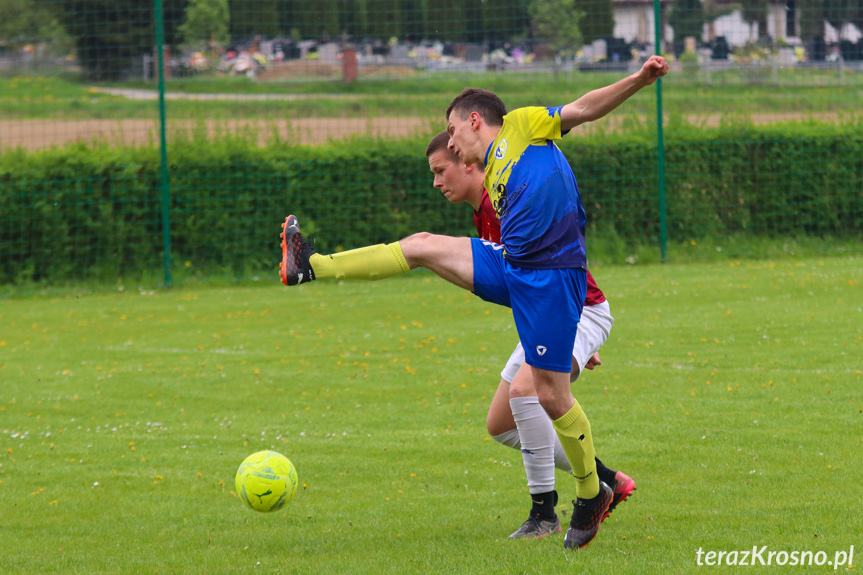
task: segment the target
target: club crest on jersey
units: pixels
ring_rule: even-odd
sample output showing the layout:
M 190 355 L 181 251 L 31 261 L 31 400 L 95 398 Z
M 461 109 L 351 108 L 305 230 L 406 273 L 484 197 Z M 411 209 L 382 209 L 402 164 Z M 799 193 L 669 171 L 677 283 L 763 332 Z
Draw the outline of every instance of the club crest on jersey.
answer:
M 539 356 L 542 356 L 546 353 L 547 349 L 545 346 L 539 345 L 535 348 Z
M 507 140 L 504 138 L 499 144 L 495 151 L 494 157 L 499 160 L 505 156 L 507 149 Z

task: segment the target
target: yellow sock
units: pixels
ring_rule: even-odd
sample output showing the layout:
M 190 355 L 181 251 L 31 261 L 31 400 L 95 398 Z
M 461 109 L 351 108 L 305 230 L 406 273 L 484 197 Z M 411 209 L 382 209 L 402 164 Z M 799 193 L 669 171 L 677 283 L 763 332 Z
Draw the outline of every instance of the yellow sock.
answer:
M 577 481 L 576 493 L 579 498 L 588 499 L 595 497 L 599 494 L 599 479 L 596 472 L 595 453 L 593 445 L 590 425 L 577 400 L 571 409 L 559 419 L 553 421 L 554 427 L 569 462 L 572 468 L 572 472 Z
M 377 280 L 403 274 L 409 272 L 410 268 L 405 258 L 399 243 L 379 244 L 330 255 L 313 254 L 310 258 L 309 262 L 317 279 L 327 278 Z

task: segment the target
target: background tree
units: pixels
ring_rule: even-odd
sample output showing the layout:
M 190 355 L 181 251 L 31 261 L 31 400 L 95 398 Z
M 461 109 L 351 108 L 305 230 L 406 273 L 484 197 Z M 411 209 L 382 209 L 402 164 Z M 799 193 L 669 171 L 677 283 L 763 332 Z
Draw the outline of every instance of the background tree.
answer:
M 404 27 L 405 36 L 415 41 L 421 40 L 427 37 L 426 32 L 425 22 L 427 15 L 429 0 L 402 0 L 402 7 L 401 11 L 403 15 Z
M 576 9 L 574 0 L 532 0 L 528 7 L 528 11 L 531 21 L 531 28 L 534 40 L 547 44 L 556 54 L 569 55 L 573 54 L 583 46 L 584 42 L 580 26 L 580 22 L 585 13 Z
M 859 58 L 859 53 L 858 49 L 850 39 L 844 36 L 844 29 L 846 24 L 852 24 L 861 20 L 860 11 L 863 7 L 863 1 L 859 0 L 831 0 L 830 2 L 826 2 L 824 7 L 825 19 L 836 29 L 839 36 L 839 51 L 842 57 L 846 59 L 855 60 Z
M 179 35 L 184 45 L 190 48 L 198 49 L 213 42 L 224 46 L 229 40 L 228 28 L 229 22 L 228 0 L 190 0 L 186 10 L 185 21 L 178 29 Z
M 704 0 L 703 5 L 704 19 L 708 26 L 708 39 L 711 41 L 715 40 L 716 35 L 715 30 L 715 21 L 721 17 L 733 13 L 737 7 L 733 4 L 720 3 L 715 0 Z
M 483 23 L 486 38 L 497 46 L 508 41 L 517 43 L 526 40 L 530 31 L 530 17 L 528 9 L 531 0 L 512 0 L 499 4 L 490 1 L 482 2 L 484 12 Z
M 756 40 L 763 38 L 767 35 L 767 20 L 769 9 L 768 0 L 741 0 L 741 5 L 742 17 L 744 21 L 748 22 L 756 27 Z
M 845 24 L 849 23 L 853 23 L 857 20 L 859 20 L 858 15 L 863 3 L 859 0 L 832 0 L 824 3 L 824 17 L 837 31 L 841 35 Z
M 700 0 L 676 0 L 671 8 L 671 12 L 669 18 L 669 24 L 674 31 L 674 41 L 678 54 L 682 53 L 683 44 L 686 37 L 694 37 L 699 43 L 702 39 L 705 18 L 704 9 Z
M 863 0 L 857 0 L 856 5 L 854 9 L 852 22 L 858 29 L 863 30 Z M 860 41 L 858 39 L 858 44 Z
M 85 75 L 92 80 L 113 80 L 122 78 L 132 68 L 133 60 L 145 54 L 152 54 L 155 47 L 155 17 L 153 0 L 49 0 L 50 9 L 74 43 L 75 53 Z M 177 28 L 181 22 L 188 0 L 163 0 L 165 45 L 177 45 Z
M 465 25 L 466 39 L 468 42 L 479 43 L 486 39 L 483 23 L 483 18 L 484 12 L 482 3 L 469 1 L 465 3 Z
M 798 0 L 798 5 L 800 9 L 800 16 L 801 38 L 804 42 L 809 43 L 816 37 L 824 37 L 825 5 L 825 0 Z
M 579 27 L 582 34 L 584 43 L 588 44 L 598 39 L 604 39 L 613 37 L 614 23 L 614 12 L 612 0 L 577 0 L 575 6 L 583 12 L 584 14 L 579 23 Z
M 282 8 L 280 0 L 229 0 L 230 23 L 229 28 L 230 37 L 236 39 L 251 39 L 257 36 L 273 38 L 281 34 L 279 15 L 280 8 Z M 319 14 L 324 17 L 329 17 L 332 13 L 322 9 Z
M 462 41 L 466 38 L 465 15 L 465 3 L 461 0 L 436 0 L 429 5 L 428 12 L 429 20 L 427 31 L 431 38 L 435 38 L 447 41 Z
M 380 40 L 386 43 L 391 37 L 414 40 L 441 40 L 451 42 L 472 42 L 498 45 L 503 43 L 526 38 L 530 27 L 530 19 L 527 8 L 531 0 L 511 0 L 498 4 L 490 0 L 473 2 L 461 0 L 314 0 L 263 0 L 263 4 L 257 0 L 229 0 L 231 15 L 230 31 L 233 37 L 241 30 L 246 38 L 262 28 L 257 24 L 262 18 L 258 13 L 263 5 L 265 13 L 272 4 L 278 13 L 278 32 L 306 39 L 320 38 L 325 35 L 332 39 L 338 39 L 345 35 L 354 40 Z M 613 19 L 605 26 L 613 29 Z M 597 0 L 610 5 L 611 0 Z
M 369 32 L 372 37 L 386 40 L 390 37 L 396 37 L 401 40 L 404 39 L 404 29 L 402 19 L 402 7 L 399 0 L 377 0 L 369 3 Z
M 22 2 L 18 0 L 0 0 L 0 36 L 7 44 L 10 49 L 17 50 L 28 44 L 47 44 L 55 54 L 60 54 L 71 48 L 71 43 L 56 14 L 52 12 L 47 4 L 32 2 Z

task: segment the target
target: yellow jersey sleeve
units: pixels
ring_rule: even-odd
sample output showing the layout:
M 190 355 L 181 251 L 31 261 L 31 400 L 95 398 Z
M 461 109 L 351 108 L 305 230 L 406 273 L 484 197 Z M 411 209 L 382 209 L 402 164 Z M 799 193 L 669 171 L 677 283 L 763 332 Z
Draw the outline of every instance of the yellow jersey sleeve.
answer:
M 562 138 L 561 129 L 560 107 L 549 108 L 545 107 L 526 107 L 515 110 L 507 116 L 514 124 L 519 133 L 529 137 L 529 144 L 543 143 L 548 140 L 557 140 Z

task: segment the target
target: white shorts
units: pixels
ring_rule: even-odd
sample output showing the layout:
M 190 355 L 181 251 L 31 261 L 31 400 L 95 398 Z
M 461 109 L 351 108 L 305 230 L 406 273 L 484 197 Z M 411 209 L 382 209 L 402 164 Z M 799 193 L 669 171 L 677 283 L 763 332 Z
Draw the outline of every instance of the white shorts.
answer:
M 578 328 L 572 354 L 582 372 L 589 359 L 601 348 L 608 339 L 614 320 L 610 313 L 610 307 L 607 301 L 591 306 L 584 306 Z M 501 373 L 501 378 L 511 384 L 518 370 L 524 362 L 525 356 L 521 342 L 519 342 Z

